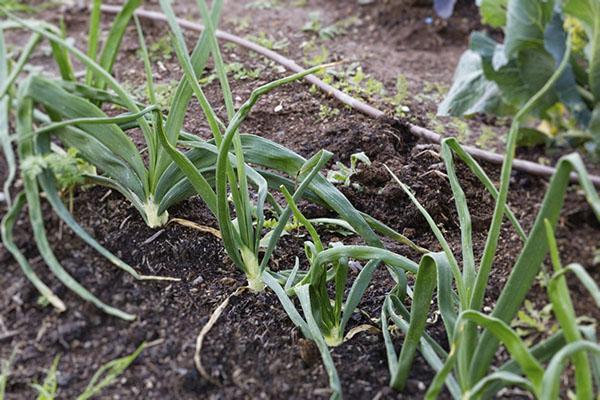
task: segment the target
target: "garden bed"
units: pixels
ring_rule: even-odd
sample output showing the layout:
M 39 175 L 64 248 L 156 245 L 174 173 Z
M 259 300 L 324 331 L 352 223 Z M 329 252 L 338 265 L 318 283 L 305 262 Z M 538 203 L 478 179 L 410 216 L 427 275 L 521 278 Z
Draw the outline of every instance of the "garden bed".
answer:
M 181 278 L 181 282 L 139 282 L 114 267 L 70 232 L 51 212 L 44 213 L 51 243 L 60 261 L 76 279 L 109 304 L 138 316 L 131 324 L 103 314 L 62 287 L 55 278 L 45 275 L 27 224 L 17 225 L 16 241 L 48 284 L 66 302 L 68 310 L 61 315 L 36 303 L 38 295 L 4 248 L 0 248 L 0 263 L 5 266 L 0 278 L 0 322 L 15 335 L 3 338 L 0 324 L 0 358 L 7 358 L 13 348 L 19 348 L 8 385 L 8 398 L 32 398 L 31 382 L 41 380 L 55 355 L 62 354 L 58 377 L 61 398 L 74 398 L 101 364 L 131 351 L 143 341 L 151 344 L 115 384 L 103 391 L 102 398 L 286 398 L 291 399 L 328 398 L 331 393 L 318 351 L 293 325 L 272 292 L 235 295 L 205 340 L 202 355 L 204 366 L 219 385 L 207 381 L 197 373 L 193 361 L 196 337 L 216 306 L 245 282 L 216 237 L 174 224 L 158 230 L 147 228 L 137 211 L 113 190 L 97 187 L 76 190 L 74 216 L 100 243 L 142 273 Z M 454 252 L 460 253 L 460 232 L 451 192 L 437 147 L 416 140 L 400 120 L 373 120 L 346 108 L 318 93 L 312 95 L 307 84 L 296 83 L 280 88 L 259 102 L 241 130 L 271 139 L 307 157 L 324 148 L 334 153 L 334 160 L 348 164 L 351 155 L 363 150 L 373 162 L 352 179 L 353 185 L 341 189 L 355 207 L 383 221 L 423 247 L 438 251 L 437 242 L 420 214 L 385 170 L 384 163 L 410 187 L 444 232 Z M 321 9 L 323 18 L 332 21 L 358 14 L 364 22 L 326 45 L 342 58 L 354 53 L 366 72 L 382 80 L 391 91 L 398 69 L 408 77 L 409 93 L 428 93 L 423 82 L 447 85 L 470 28 L 462 25 L 476 11 L 460 8 L 453 18 L 459 28 L 428 28 L 439 38 L 432 41 L 420 36 L 413 43 L 410 32 L 400 41 L 380 39 L 397 34 L 397 26 L 373 30 L 379 16 L 368 7 L 359 8 L 354 0 L 337 3 L 309 0 L 310 8 Z M 381 333 L 360 332 L 332 352 L 346 396 L 353 399 L 422 398 L 435 373 L 418 354 L 405 390 L 399 394 L 388 387 L 389 375 Z M 600 228 L 582 195 L 574 188 L 569 193 L 556 231 L 563 263 L 578 262 L 591 268 Z M 307 9 L 288 15 L 283 9 L 251 10 L 236 2 L 226 11 L 224 29 L 263 31 L 290 42 L 285 51 L 292 60 L 304 57 L 298 45 L 311 36 L 297 28 L 306 22 Z M 458 173 L 472 211 L 475 254 L 481 254 L 495 202 L 466 168 L 459 164 Z M 530 229 L 548 182 L 517 172 L 512 177 L 509 203 L 525 230 Z M 522 245 L 508 223 L 503 228 L 498 253 L 486 293 L 491 300 L 498 297 Z M 383 268 L 376 273 L 348 328 L 370 323 L 376 329 L 384 297 L 394 284 Z M 256 55 L 229 47 L 225 52 L 226 61 L 242 63 L 247 69 L 263 68 L 259 79 L 247 78 L 232 81 L 233 95 L 245 99 L 254 87 L 284 75 Z M 144 80 L 134 30 L 126 38 L 114 72 L 118 79 L 135 87 Z M 272 261 L 273 268 L 291 268 L 295 255 L 305 262 L 301 253 L 305 232 L 299 229 L 284 237 Z M 172 215 L 217 228 L 216 220 L 199 199 L 194 197 L 169 210 Z M 600 319 L 600 312 L 589 300 L 575 278 L 569 284 L 577 313 Z M 195 101 L 184 124 L 187 131 L 208 138 L 209 130 Z M 428 114 L 435 110 L 435 94 L 420 101 L 409 101 L 410 114 L 431 125 Z M 167 84 L 182 75 L 174 56 L 157 69 L 157 83 Z M 85 37 L 86 17 L 80 13 L 67 13 L 65 23 L 75 37 Z M 539 310 L 548 302 L 544 289 L 538 282 L 527 297 Z M 433 314 L 425 330 L 437 340 L 444 342 L 443 323 Z M 164 25 L 144 24 L 149 43 L 161 40 Z M 330 216 L 328 210 L 303 203 L 303 211 L 310 217 Z M 346 244 L 359 242 L 356 238 L 322 230 L 326 241 L 343 240 Z M 398 243 L 386 242 L 390 249 L 417 259 L 418 254 Z M 205 89 L 210 100 L 220 101 L 217 81 Z M 480 121 L 471 121 L 471 142 L 477 141 Z M 417 8 L 410 13 L 418 27 L 425 11 Z M 483 165 L 496 182 L 499 178 L 499 167 Z M 249 13 L 252 27 L 243 27 L 239 21 Z M 600 273 L 596 267 L 587 270 L 599 282 Z M 0 176 L 4 181 L 5 169 L 0 162 Z M 185 16 L 187 4 L 176 11 Z M 537 157 L 536 149 L 522 154 Z M 502 131 L 505 127 L 497 123 L 492 129 Z M 505 395 L 515 399 L 515 391 Z

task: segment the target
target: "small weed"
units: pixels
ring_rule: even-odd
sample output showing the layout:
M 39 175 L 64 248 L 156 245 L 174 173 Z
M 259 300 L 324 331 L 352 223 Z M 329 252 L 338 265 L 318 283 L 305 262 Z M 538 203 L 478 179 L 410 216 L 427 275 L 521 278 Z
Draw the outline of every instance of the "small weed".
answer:
M 520 337 L 524 339 L 528 344 L 530 346 L 538 339 L 541 334 L 554 334 L 558 329 L 558 325 L 552 321 L 552 304 L 547 304 L 541 309 L 536 309 L 535 305 L 530 300 L 525 300 L 524 304 L 524 308 L 519 311 L 516 317 L 512 322 L 511 325 Z
M 227 72 L 232 75 L 235 80 L 258 79 L 261 75 L 265 68 L 261 66 L 253 69 L 247 68 L 242 63 L 236 62 L 232 62 L 227 67 Z
M 96 175 L 96 168 L 78 156 L 77 148 L 70 148 L 65 152 L 62 148 L 56 147 L 55 151 L 43 156 L 37 155 L 28 157 L 24 159 L 21 167 L 24 173 L 33 179 L 45 169 L 50 169 L 53 173 L 55 177 L 60 191 L 62 195 L 68 194 L 69 209 L 73 210 L 73 197 L 75 187 L 84 183 L 86 179 L 86 175 Z
M 479 137 L 477 138 L 476 143 L 477 146 L 483 148 L 489 148 L 490 144 L 492 143 L 494 139 L 497 135 L 489 126 L 483 126 L 482 131 Z
M 470 135 L 470 129 L 467 123 L 467 122 L 464 121 L 458 118 L 453 117 L 452 120 L 452 124 L 451 122 L 452 127 L 456 129 L 457 133 L 456 132 L 456 137 L 459 142 L 466 142 Z
M 311 12 L 309 15 L 309 21 L 305 23 L 302 29 L 305 32 L 310 32 L 316 34 L 320 39 L 325 40 L 330 40 L 342 35 L 346 32 L 344 28 L 335 24 L 325 26 L 322 21 L 320 13 L 318 12 Z
M 250 17 L 248 16 L 244 16 L 246 17 L 236 18 L 235 19 L 231 21 L 233 22 L 235 31 L 239 32 L 244 30 L 250 27 Z
M 314 40 L 312 40 L 302 44 L 301 46 L 303 50 L 304 55 L 303 61 L 305 65 L 311 66 L 315 66 L 320 65 L 328 61 L 330 56 L 329 50 L 324 45 L 317 46 Z
M 57 377 L 58 373 L 58 364 L 60 360 L 60 356 L 56 356 L 47 372 L 46 376 L 42 384 L 35 383 L 31 385 L 38 393 L 37 400 L 53 400 L 56 398 L 58 389 L 58 381 Z
M 32 156 L 25 159 L 21 167 L 24 173 L 33 178 L 42 172 L 42 170 L 48 168 L 52 170 L 57 180 L 59 187 L 63 190 L 69 190 L 81 184 L 85 181 L 85 174 L 94 175 L 96 172 L 95 168 L 78 156 L 76 148 L 69 148 L 66 152 L 57 148 L 56 151 L 44 156 Z
M 154 87 L 156 99 L 158 104 L 161 109 L 166 111 L 169 107 L 173 96 L 176 90 L 178 82 L 172 79 L 171 81 L 163 83 L 157 83 Z
M 366 164 L 368 166 L 372 164 L 368 156 L 363 152 L 351 154 L 350 161 L 350 166 L 347 166 L 340 162 L 336 163 L 337 170 L 330 170 L 327 175 L 327 180 L 333 183 L 339 184 L 343 184 L 345 186 L 349 186 L 351 182 L 351 177 L 359 172 L 358 166 L 359 162 Z M 359 189 L 358 184 L 355 184 L 355 188 Z
M 408 96 L 408 81 L 404 75 L 401 74 L 397 76 L 396 83 L 396 93 L 392 100 L 392 104 L 396 106 L 400 105 L 405 101 Z
M 320 104 L 319 119 L 322 120 L 326 120 L 335 116 L 339 115 L 340 111 L 338 108 L 327 106 L 329 105 L 323 104 L 321 106 Z
M 259 35 L 247 35 L 245 38 L 256 43 L 271 50 L 281 50 L 286 49 L 289 45 L 289 41 L 285 38 L 278 40 L 273 37 L 274 36 L 269 35 L 264 32 L 259 32 Z
M 280 1 L 278 0 L 256 0 L 246 5 L 245 8 L 250 9 L 252 9 L 263 10 L 276 8 L 280 6 Z
M 152 43 L 148 46 L 148 54 L 151 60 L 158 60 L 160 59 L 169 60 L 173 57 L 174 51 L 170 38 L 166 34 L 156 41 Z

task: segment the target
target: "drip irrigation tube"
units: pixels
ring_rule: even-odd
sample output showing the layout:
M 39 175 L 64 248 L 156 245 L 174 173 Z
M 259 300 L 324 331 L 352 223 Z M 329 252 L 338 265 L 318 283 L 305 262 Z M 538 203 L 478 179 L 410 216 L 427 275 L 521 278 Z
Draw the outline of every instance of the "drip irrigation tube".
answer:
M 239 45 L 278 63 L 293 72 L 301 72 L 305 69 L 293 61 L 273 51 L 248 40 L 221 30 L 216 30 L 217 38 Z M 307 75 L 306 80 L 337 100 L 368 116 L 377 119 L 384 117 L 384 112 L 357 99 L 329 85 L 313 75 Z M 555 172 L 555 168 L 516 158 L 513 163 L 513 168 L 531 175 L 549 178 Z M 470 146 L 462 146 L 474 158 L 493 164 L 501 165 L 504 159 L 504 155 Z M 412 134 L 424 140 L 434 143 L 440 143 L 442 139 L 440 135 L 428 129 L 413 124 L 402 122 Z M 146 20 L 166 22 L 166 16 L 160 12 L 139 9 L 134 13 L 139 17 Z M 203 25 L 178 18 L 177 21 L 182 28 L 198 32 L 203 32 Z M 101 5 L 101 12 L 109 14 L 118 14 L 121 10 L 121 6 Z M 591 180 L 595 186 L 600 187 L 600 176 L 589 175 Z M 576 174 L 571 174 L 571 181 L 577 181 Z

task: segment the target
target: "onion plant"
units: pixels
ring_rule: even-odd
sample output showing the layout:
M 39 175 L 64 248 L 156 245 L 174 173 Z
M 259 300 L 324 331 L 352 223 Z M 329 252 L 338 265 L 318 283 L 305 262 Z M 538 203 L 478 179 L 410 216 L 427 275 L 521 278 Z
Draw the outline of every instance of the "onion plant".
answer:
M 382 264 L 386 266 L 397 283 L 394 292 L 399 294 L 408 292 L 406 272 L 416 275 L 415 284 L 411 291 L 414 295 L 413 299 L 412 324 L 403 346 L 399 367 L 407 377 L 416 351 L 416 345 L 424 330 L 430 302 L 437 281 L 448 292 L 450 288 L 451 276 L 448 266 L 443 255 L 436 253 L 426 254 L 419 265 L 407 258 L 384 249 L 370 246 L 346 246 L 339 243 L 329 248 L 325 248 L 316 230 L 309 220 L 303 216 L 296 205 L 295 200 L 283 186 L 281 189 L 297 221 L 306 228 L 312 240 L 305 242 L 305 253 L 309 267 L 306 272 L 300 271 L 298 259 L 292 270 L 276 273 L 264 273 L 264 281 L 276 294 L 290 318 L 302 331 L 304 336 L 314 341 L 319 349 L 328 374 L 333 393 L 332 398 L 341 398 L 342 390 L 337 373 L 328 349 L 342 344 L 347 325 L 366 290 L 377 267 Z M 363 260 L 368 261 L 353 282 L 344 301 L 348 282 L 349 260 Z M 299 298 L 302 311 L 302 315 L 298 312 L 291 299 L 295 295 Z M 439 299 L 441 305 L 450 304 L 452 299 L 444 297 Z M 333 284 L 333 299 L 329 294 L 331 280 Z
M 190 56 L 168 1 L 161 3 L 171 26 L 177 55 L 185 73 L 174 95 L 166 119 L 153 104 L 146 107 L 133 97 L 111 74 L 122 37 L 139 1 L 129 0 L 116 18 L 103 48 L 98 55 L 99 1 L 93 3 L 87 54 L 66 41 L 60 29 L 39 21 L 27 21 L 7 13 L 10 20 L 2 23 L 2 29 L 22 28 L 33 32 L 30 41 L 10 72 L 3 43 L 0 42 L 0 74 L 6 77 L 0 88 L 0 112 L 4 117 L 0 122 L 0 137 L 9 167 L 9 178 L 4 186 L 8 204 L 13 203 L 9 191 L 16 169 L 16 161 L 10 145 L 11 140 L 18 140 L 23 149 L 18 161 L 47 156 L 51 152 L 50 139 L 56 139 L 66 147 L 71 147 L 100 173 L 85 175 L 88 181 L 113 188 L 127 198 L 151 228 L 166 224 L 170 206 L 198 192 L 218 219 L 225 234 L 225 244 L 233 260 L 252 277 L 253 285 L 260 289 L 260 273 L 267 264 L 268 257 L 256 267 L 260 227 L 251 226 L 255 210 L 250 205 L 247 178 L 259 188 L 259 208 L 263 206 L 267 187 L 277 187 L 282 183 L 292 188 L 307 161 L 292 151 L 259 137 L 238 134 L 239 125 L 260 95 L 283 83 L 299 79 L 313 70 L 255 91 L 250 103 L 235 113 L 223 63 L 214 33 L 222 8 L 222 0 L 215 1 L 210 11 L 203 1 L 198 4 L 206 27 Z M 373 230 L 423 251 L 408 239 L 375 220 L 356 211 L 344 196 L 317 173 L 302 187 L 306 197 L 327 206 L 351 223 L 353 229 L 373 245 L 380 246 L 381 242 Z M 57 215 L 84 240 L 112 262 L 139 279 L 153 278 L 141 276 L 99 244 L 76 222 L 61 200 L 51 171 L 45 169 L 32 179 L 26 190 L 27 203 L 36 202 L 41 187 Z M 204 69 L 212 52 L 225 99 L 229 123 L 221 122 L 199 86 L 197 77 Z M 42 39 L 49 40 L 61 77 L 57 79 L 37 73 L 30 74 L 27 79 L 17 80 L 30 55 Z M 214 136 L 213 140 L 206 141 L 182 131 L 185 114 L 193 95 L 198 99 Z M 33 273 L 26 260 L 13 244 L 7 245 L 35 286 L 59 309 L 64 308 Z M 140 24 L 136 22 L 146 74 L 149 103 L 156 103 L 152 72 Z M 132 128 L 139 128 L 146 140 L 147 162 L 126 133 Z M 237 222 L 234 230 L 226 208 L 224 185 L 229 185 L 236 210 Z M 11 228 L 20 209 L 16 206 L 4 219 L 3 230 L 5 242 L 12 242 Z M 53 272 L 65 273 L 48 246 L 37 243 L 46 262 L 53 265 Z M 77 82 L 70 56 L 76 57 L 86 67 L 85 82 Z M 16 135 L 9 135 L 8 126 L 9 115 L 22 113 Z M 91 294 L 65 276 L 63 282 L 86 298 L 92 299 Z M 108 108 L 126 110 L 118 116 L 107 116 L 103 109 Z M 188 180 L 190 168 L 202 173 L 197 179 Z M 15 95 L 17 83 L 19 93 L 15 107 L 8 97 Z M 32 214 L 35 207 L 30 207 L 31 224 L 41 224 Z M 43 241 L 44 227 L 39 226 L 37 240 Z M 231 163 L 227 154 L 232 144 L 235 152 Z M 180 144 L 188 149 L 184 154 L 175 150 Z M 261 166 L 264 170 L 255 170 L 246 163 Z
M 450 354 L 446 353 L 425 334 L 420 340 L 419 346 L 425 358 L 439 374 L 429 393 L 433 398 L 444 381 L 452 395 L 456 398 L 477 392 L 479 397 L 479 387 L 491 365 L 500 341 L 508 347 L 513 340 L 506 335 L 504 327 L 513 319 L 533 284 L 549 248 L 545 235 L 557 222 L 572 171 L 576 172 L 586 197 L 598 219 L 600 219 L 600 200 L 590 180 L 580 157 L 575 153 L 560 159 L 530 233 L 525 233 L 506 205 L 517 134 L 521 120 L 561 75 L 569 58 L 570 48 L 568 43 L 562 61 L 550 80 L 527 104 L 515 118 L 508 135 L 506 155 L 501 173 L 500 188 L 496 190 L 478 164 L 463 151 L 455 139 L 443 140 L 441 155 L 446 167 L 460 222 L 462 249 L 462 269 L 459 265 L 443 234 L 434 221 L 408 188 L 392 175 L 426 219 L 441 247 L 452 272 L 456 292 L 438 283 L 438 298 L 445 296 L 449 303 L 439 305 L 449 342 L 453 344 Z M 459 156 L 480 179 L 496 200 L 496 204 L 489 232 L 478 270 L 476 266 L 472 243 L 470 214 L 464 193 L 457 178 L 453 162 L 453 153 Z M 524 242 L 520 255 L 511 269 L 511 274 L 499 297 L 495 300 L 491 315 L 487 316 L 480 313 L 489 279 L 504 216 L 507 216 Z M 556 354 L 572 356 L 577 351 L 572 348 L 583 348 L 595 352 L 590 346 L 581 344 L 562 351 L 565 342 L 553 336 L 530 350 L 530 354 L 541 362 Z M 389 296 L 384 307 L 383 318 L 386 323 L 389 316 L 402 330 L 408 331 L 413 322 L 412 310 L 410 317 L 402 308 L 401 299 Z M 575 359 L 577 372 L 576 383 L 578 398 L 586 399 L 594 397 L 589 372 L 589 363 L 583 361 L 583 356 L 576 355 Z M 563 328 L 563 336 L 570 346 L 578 340 L 573 322 L 566 311 L 560 311 L 564 316 L 557 316 Z M 390 356 L 391 386 L 402 390 L 404 380 L 397 365 Z M 526 357 L 521 349 L 508 348 L 516 364 L 526 369 L 520 357 Z M 538 396 L 542 377 L 539 372 L 534 372 L 533 382 Z M 561 283 L 562 288 L 552 292 L 551 298 L 560 292 L 564 302 L 566 289 Z M 387 335 L 388 354 L 395 354 L 391 341 Z
M 268 191 L 269 187 L 277 187 L 282 184 L 294 192 L 294 198 L 297 202 L 302 197 L 325 204 L 344 219 L 372 245 L 381 246 L 380 240 L 369 225 L 381 233 L 422 250 L 407 239 L 379 222 L 362 216 L 337 189 L 318 173 L 331 156 L 329 152 L 320 152 L 307 161 L 290 150 L 259 137 L 239 134 L 241 125 L 259 98 L 280 86 L 300 79 L 328 66 L 320 66 L 271 82 L 254 90 L 247 101 L 236 111 L 234 107 L 225 67 L 214 32 L 215 27 L 208 14 L 208 8 L 204 0 L 198 0 L 198 6 L 206 27 L 210 49 L 221 88 L 227 114 L 227 123 L 221 122 L 198 82 L 198 73 L 188 52 L 183 35 L 177 23 L 175 15 L 168 0 L 162 0 L 160 4 L 170 26 L 175 51 L 189 85 L 199 102 L 212 133 L 212 140 L 203 141 L 191 135 L 182 135 L 180 145 L 191 149 L 184 153 L 177 149 L 168 139 L 169 125 L 158 124 L 160 142 L 178 167 L 179 171 L 171 170 L 170 179 L 181 179 L 175 187 L 192 189 L 199 194 L 217 218 L 227 252 L 233 261 L 246 275 L 251 289 L 259 291 L 264 287 L 262 276 L 268 265 L 269 259 L 291 213 L 290 209 L 281 210 L 280 223 L 268 234 L 269 239 L 263 257 L 259 257 L 264 219 L 264 209 L 266 200 L 270 199 L 275 211 L 279 208 Z M 251 201 L 250 186 L 256 187 L 256 201 Z M 235 220 L 230 215 L 229 196 L 235 212 Z
M 589 292 L 596 306 L 600 307 L 600 289 L 593 279 L 580 264 L 571 264 L 562 268 L 552 227 L 546 218 L 544 222 L 551 260 L 554 272 L 548 282 L 547 291 L 553 311 L 561 329 L 560 333 L 564 338 L 564 345 L 549 358 L 548 366 L 544 368 L 538 358 L 513 329 L 501 319 L 486 315 L 474 310 L 465 310 L 460 314 L 456 324 L 459 330 L 464 329 L 467 320 L 490 332 L 504 345 L 511 356 L 512 360 L 477 382 L 463 394 L 465 398 L 474 398 L 487 397 L 505 386 L 518 386 L 532 393 L 538 399 L 557 399 L 560 391 L 561 375 L 568 361 L 572 360 L 575 370 L 577 394 L 578 398 L 594 399 L 593 392 L 592 365 L 596 370 L 596 386 L 599 382 L 600 345 L 596 342 L 595 327 L 584 331 L 578 324 L 565 278 L 566 273 L 574 273 Z M 436 397 L 457 358 L 459 342 L 459 338 L 456 334 L 450 354 L 444 367 L 436 377 L 429 389 L 426 397 L 432 399 Z

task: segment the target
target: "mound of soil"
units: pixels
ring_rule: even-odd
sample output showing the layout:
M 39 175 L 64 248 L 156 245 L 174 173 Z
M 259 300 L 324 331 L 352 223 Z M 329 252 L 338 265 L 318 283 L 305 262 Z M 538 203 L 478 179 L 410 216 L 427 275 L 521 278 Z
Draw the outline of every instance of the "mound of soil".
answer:
M 61 398 L 73 398 L 83 390 L 93 373 L 105 362 L 132 352 L 142 341 L 151 344 L 133 364 L 102 394 L 102 398 L 198 398 L 221 399 L 257 398 L 288 399 L 329 398 L 328 380 L 315 347 L 301 337 L 270 290 L 260 294 L 243 293 L 232 298 L 224 313 L 205 339 L 201 359 L 212 380 L 204 380 L 194 368 L 193 356 L 198 333 L 218 304 L 245 283 L 242 274 L 230 263 L 218 238 L 173 223 L 157 231 L 146 227 L 138 214 L 120 195 L 102 187 L 76 191 L 74 216 L 98 241 L 142 273 L 181 278 L 180 282 L 137 281 L 102 258 L 58 222 L 45 203 L 46 228 L 57 257 L 76 279 L 106 302 L 139 317 L 130 324 L 105 315 L 68 291 L 47 271 L 32 242 L 32 234 L 24 214 L 17 224 L 16 241 L 41 276 L 69 307 L 62 315 L 38 303 L 38 294 L 4 248 L 0 246 L 0 264 L 5 267 L 0 277 L 0 359 L 17 350 L 8 385 L 8 399 L 33 398 L 31 383 L 42 380 L 55 355 L 61 355 L 58 378 Z M 352 185 L 340 188 L 357 208 L 376 217 L 427 249 L 440 250 L 424 219 L 388 173 L 386 166 L 410 187 L 441 228 L 454 252 L 460 256 L 460 234 L 452 195 L 437 148 L 412 138 L 402 122 L 391 120 L 374 121 L 342 107 L 323 96 L 312 96 L 301 82 L 280 89 L 260 101 L 242 128 L 246 132 L 261 135 L 309 157 L 323 147 L 335 153 L 335 160 L 348 164 L 351 154 L 364 151 L 372 161 L 371 166 L 360 165 L 360 172 L 352 178 Z M 404 393 L 391 391 L 382 335 L 363 331 L 332 351 L 346 397 L 354 399 L 421 398 L 434 373 L 418 354 Z M 598 281 L 600 272 L 591 265 L 600 227 L 575 186 L 567 197 L 557 232 L 563 262 L 580 261 Z M 472 212 L 475 255 L 481 254 L 493 209 L 493 200 L 464 165 L 457 163 L 459 177 Z M 548 182 L 514 172 L 509 202 L 526 229 L 530 228 Z M 508 223 L 503 228 L 485 304 L 492 307 L 503 286 L 522 244 Z M 383 269 L 377 271 L 348 328 L 377 322 L 385 295 L 394 283 Z M 143 80 L 134 31 L 128 34 L 116 67 L 115 76 L 135 87 Z M 284 237 L 274 256 L 272 268 L 289 268 L 297 255 L 305 267 L 302 249 L 305 232 L 297 230 Z M 216 221 L 202 202 L 194 196 L 170 210 L 171 215 L 216 228 Z M 600 315 L 576 280 L 568 280 L 578 314 L 600 319 Z M 282 74 L 268 67 L 259 79 L 232 81 L 234 94 L 244 100 L 253 88 Z M 208 130 L 197 103 L 193 102 L 186 120 L 186 131 L 208 138 Z M 172 59 L 156 71 L 158 83 L 180 78 L 180 69 Z M 325 17 L 333 19 L 344 9 L 356 11 L 357 3 L 335 5 L 322 1 L 310 1 L 329 13 Z M 76 38 L 85 35 L 85 17 L 72 14 L 67 21 Z M 229 49 L 224 56 L 251 65 L 262 62 L 248 53 Z M 426 331 L 448 348 L 441 321 L 433 319 Z M 547 303 L 543 286 L 535 284 L 528 298 L 540 308 Z M 419 255 L 406 246 L 386 240 L 386 247 L 417 260 Z M 278 10 L 273 11 L 283 32 L 295 43 L 303 39 L 293 34 Z M 148 24 L 148 40 L 157 40 L 164 32 L 164 26 Z M 218 83 L 206 87 L 206 93 L 215 104 L 221 100 Z M 304 204 L 307 216 L 330 216 L 328 210 Z M 337 115 L 325 118 L 319 115 L 321 104 L 340 109 Z M 456 39 L 449 33 L 446 41 L 461 41 L 452 52 L 459 54 L 466 35 Z M 360 241 L 323 231 L 328 240 Z M 499 180 L 497 167 L 483 165 L 494 181 Z M 368 24 L 348 34 L 352 37 L 368 34 Z M 434 75 L 443 68 L 438 64 L 422 73 Z M 404 54 L 410 59 L 417 59 L 423 48 Z M 231 12 L 239 16 L 246 10 L 236 3 Z M 384 51 L 366 39 L 367 50 Z M 6 177 L 5 163 L 0 160 L 0 176 Z M 399 334 L 394 340 L 399 349 L 403 339 Z M 256 22 L 268 27 L 266 16 Z M 434 49 L 427 57 L 439 57 Z M 460 7 L 456 18 L 465 17 Z M 420 7 L 410 13 L 420 16 Z

